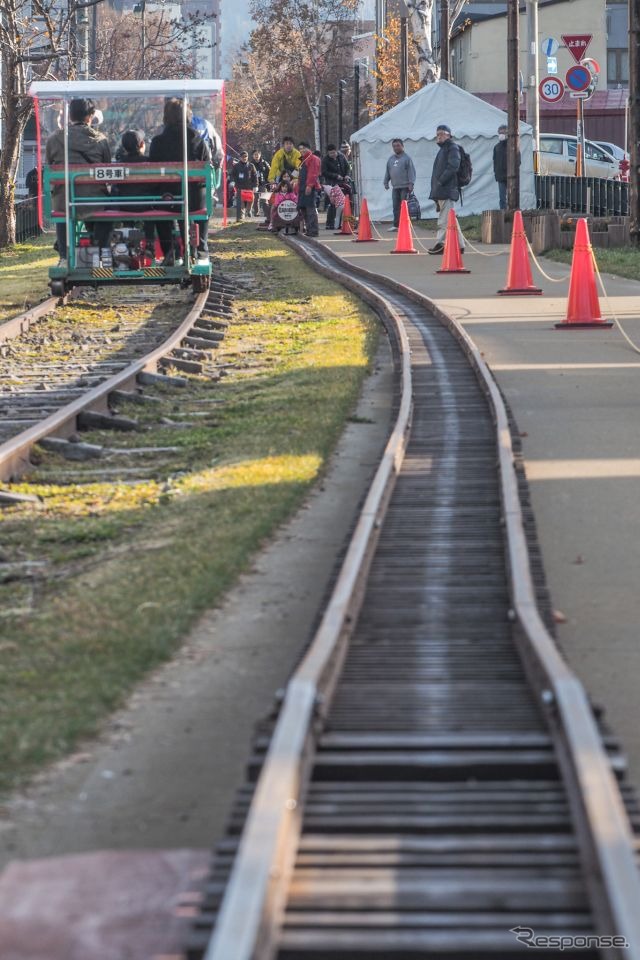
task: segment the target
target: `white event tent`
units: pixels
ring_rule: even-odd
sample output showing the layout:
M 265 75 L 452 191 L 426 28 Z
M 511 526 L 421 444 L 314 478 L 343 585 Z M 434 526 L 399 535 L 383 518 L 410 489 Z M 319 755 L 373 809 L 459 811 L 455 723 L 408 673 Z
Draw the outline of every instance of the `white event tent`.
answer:
M 472 181 L 463 191 L 463 205 L 455 205 L 459 216 L 498 208 L 498 187 L 493 174 L 493 148 L 498 141 L 497 128 L 508 121 L 504 112 L 444 79 L 424 87 L 352 135 L 360 198 L 366 197 L 372 220 L 390 220 L 392 216 L 391 191 L 384 191 L 383 182 L 387 160 L 392 153 L 391 141 L 398 137 L 404 140 L 406 151 L 414 161 L 417 177 L 414 189 L 420 203 L 423 218 L 437 216 L 434 203 L 429 198 L 432 168 L 438 148 L 435 138 L 437 125 L 444 123 L 450 127 L 454 139 L 461 144 L 471 158 L 473 169 Z M 532 127 L 520 121 L 520 205 L 523 210 L 536 207 L 534 183 Z

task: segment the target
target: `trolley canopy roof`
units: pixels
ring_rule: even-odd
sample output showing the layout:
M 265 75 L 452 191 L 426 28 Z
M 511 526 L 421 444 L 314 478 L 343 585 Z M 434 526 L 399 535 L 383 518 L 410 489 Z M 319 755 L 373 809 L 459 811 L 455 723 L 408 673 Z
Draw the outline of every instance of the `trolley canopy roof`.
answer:
M 224 80 L 208 79 L 176 79 L 174 80 L 135 80 L 113 81 L 82 80 L 70 81 L 35 81 L 30 85 L 29 96 L 45 99 L 71 99 L 79 97 L 106 97 L 110 98 L 119 97 L 154 96 L 189 95 L 204 96 L 222 92 L 224 85 Z

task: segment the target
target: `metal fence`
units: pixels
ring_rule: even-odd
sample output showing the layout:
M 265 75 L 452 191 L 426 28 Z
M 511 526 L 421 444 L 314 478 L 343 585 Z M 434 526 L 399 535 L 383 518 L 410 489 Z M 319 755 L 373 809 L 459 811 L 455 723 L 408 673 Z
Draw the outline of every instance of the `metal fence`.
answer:
M 30 197 L 21 200 L 17 200 L 15 204 L 16 216 L 16 242 L 21 243 L 40 235 L 41 231 L 38 223 L 37 197 Z
M 595 178 L 581 178 L 569 176 L 535 176 L 535 189 L 538 209 L 566 210 L 600 217 L 629 215 L 629 182 Z

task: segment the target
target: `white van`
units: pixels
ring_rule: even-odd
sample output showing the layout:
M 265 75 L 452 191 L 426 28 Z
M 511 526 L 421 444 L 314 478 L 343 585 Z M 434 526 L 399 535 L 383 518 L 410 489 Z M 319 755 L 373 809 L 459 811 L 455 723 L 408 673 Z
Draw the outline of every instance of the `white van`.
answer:
M 540 134 L 540 149 L 538 167 L 538 172 L 542 175 L 557 175 L 568 176 L 575 175 L 575 168 L 577 149 L 577 136 L 562 134 Z M 590 177 L 597 177 L 607 179 L 614 179 L 619 178 L 619 164 L 612 156 L 592 141 L 585 140 L 585 176 Z

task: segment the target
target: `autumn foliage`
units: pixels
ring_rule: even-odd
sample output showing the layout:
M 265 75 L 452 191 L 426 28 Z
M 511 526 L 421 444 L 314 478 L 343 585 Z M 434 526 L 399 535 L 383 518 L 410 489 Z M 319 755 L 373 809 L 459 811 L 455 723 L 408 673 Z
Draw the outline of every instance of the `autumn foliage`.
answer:
M 401 89 L 400 78 L 400 18 L 393 18 L 388 20 L 384 38 L 377 38 L 377 66 L 373 73 L 376 80 L 376 100 L 367 104 L 371 114 L 376 116 L 384 113 L 396 105 L 400 100 Z M 409 65 L 408 90 L 409 96 L 421 87 L 418 66 L 413 50 L 413 46 L 410 42 L 408 55 Z

